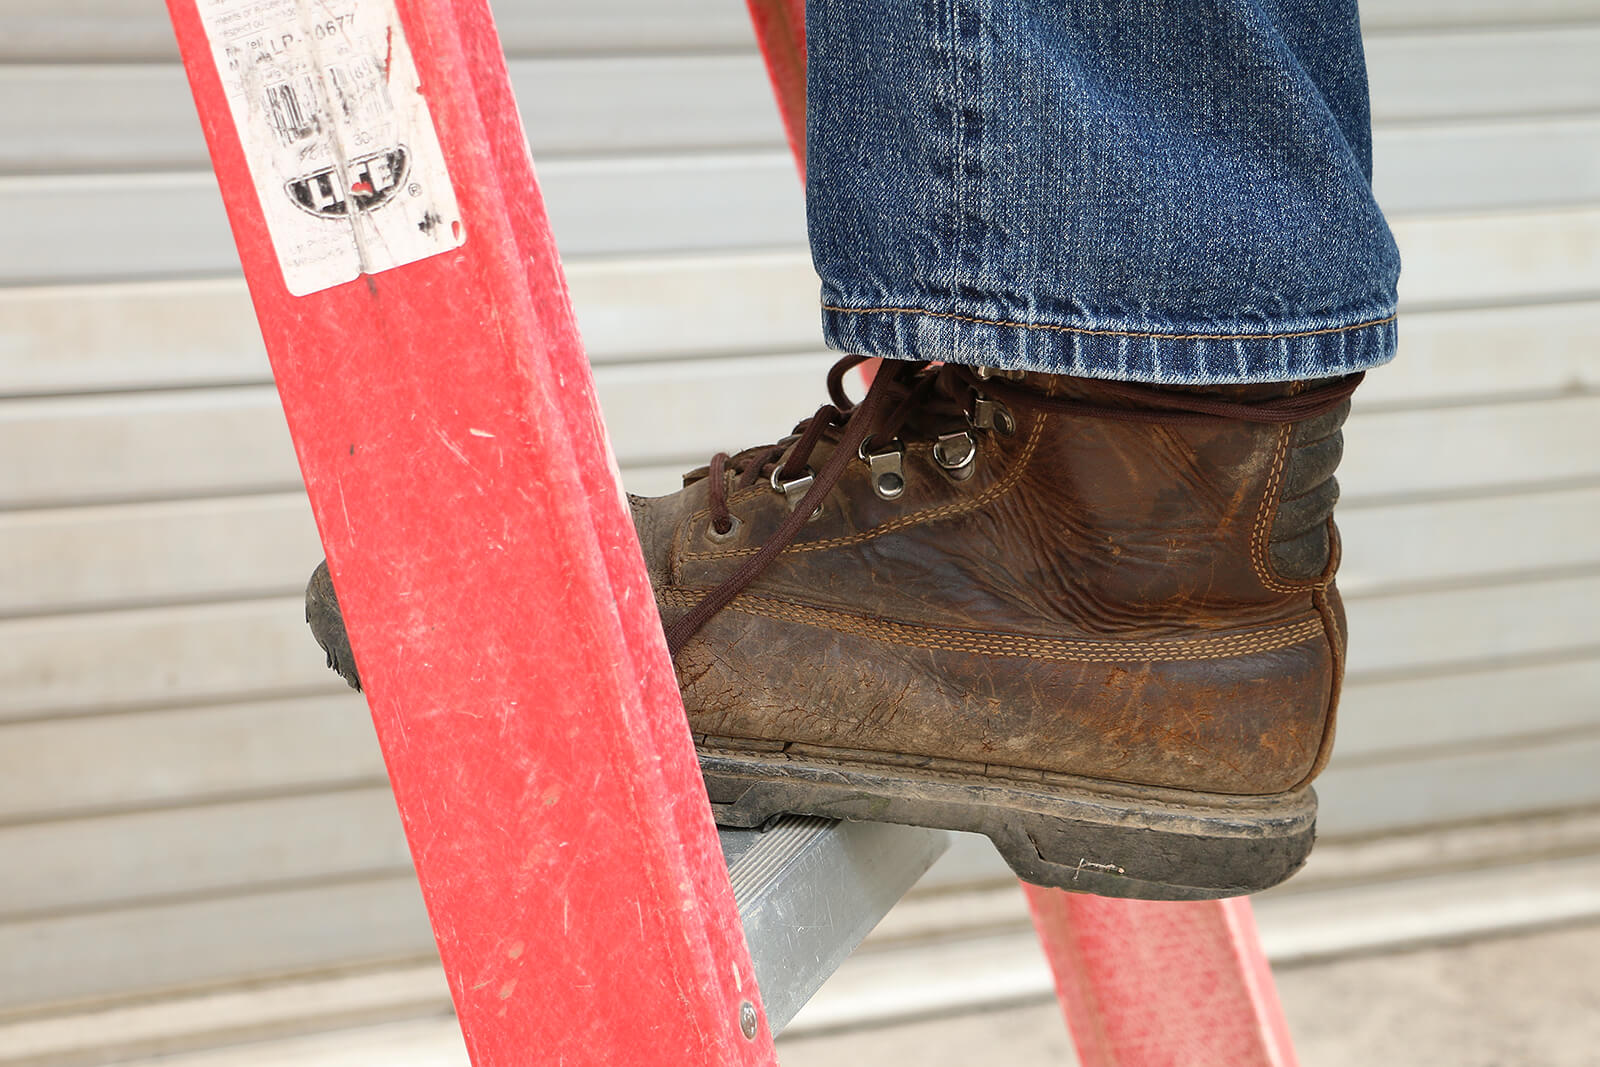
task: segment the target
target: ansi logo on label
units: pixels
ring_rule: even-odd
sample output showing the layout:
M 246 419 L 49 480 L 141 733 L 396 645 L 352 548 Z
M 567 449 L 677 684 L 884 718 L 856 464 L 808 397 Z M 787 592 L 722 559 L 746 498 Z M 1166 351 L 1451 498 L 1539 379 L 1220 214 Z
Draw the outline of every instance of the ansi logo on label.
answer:
M 284 184 L 286 191 L 297 206 L 308 213 L 324 218 L 342 218 L 349 214 L 352 200 L 357 211 L 371 211 L 388 201 L 404 184 L 409 166 L 409 155 L 404 145 L 397 145 L 392 148 L 350 161 L 348 183 L 338 180 L 338 167 L 329 167 L 296 178 Z
M 285 287 L 292 296 L 304 296 L 453 251 L 466 241 L 466 230 L 419 74 L 393 0 L 197 0 L 198 7 Z

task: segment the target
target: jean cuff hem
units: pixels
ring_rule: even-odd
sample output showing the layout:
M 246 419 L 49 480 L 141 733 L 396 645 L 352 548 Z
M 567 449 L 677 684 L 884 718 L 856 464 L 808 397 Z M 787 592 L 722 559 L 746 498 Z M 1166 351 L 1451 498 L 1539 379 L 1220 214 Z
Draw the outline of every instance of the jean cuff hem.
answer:
M 823 303 L 823 333 L 829 347 L 862 355 L 949 362 L 1077 376 L 1172 385 L 1242 384 L 1340 376 L 1376 367 L 1393 358 L 1398 336 L 1392 307 L 1304 328 L 1250 332 L 1156 331 L 1014 322 L 912 307 L 852 307 Z

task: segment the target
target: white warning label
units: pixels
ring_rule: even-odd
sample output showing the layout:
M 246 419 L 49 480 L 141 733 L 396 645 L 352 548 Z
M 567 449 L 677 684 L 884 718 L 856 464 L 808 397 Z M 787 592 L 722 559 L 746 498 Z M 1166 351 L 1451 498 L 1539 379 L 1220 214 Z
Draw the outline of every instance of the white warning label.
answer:
M 460 246 L 465 236 L 437 136 L 392 0 L 200 0 L 198 5 L 288 290 L 301 296 L 444 252 Z

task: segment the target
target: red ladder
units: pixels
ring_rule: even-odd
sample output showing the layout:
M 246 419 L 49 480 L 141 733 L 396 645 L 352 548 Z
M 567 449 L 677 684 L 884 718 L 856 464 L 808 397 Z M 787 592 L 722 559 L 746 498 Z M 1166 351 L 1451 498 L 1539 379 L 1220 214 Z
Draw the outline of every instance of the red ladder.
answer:
M 168 0 L 174 25 L 348 628 L 466 1043 L 474 1065 L 773 1065 L 773 1046 L 631 521 L 622 495 L 486 0 Z M 1148 905 L 1030 890 L 1030 901 L 1084 1065 L 1281 1066 L 1295 1061 L 1246 902 Z M 750 0 L 797 158 L 803 149 L 804 67 L 803 6 L 798 0 Z

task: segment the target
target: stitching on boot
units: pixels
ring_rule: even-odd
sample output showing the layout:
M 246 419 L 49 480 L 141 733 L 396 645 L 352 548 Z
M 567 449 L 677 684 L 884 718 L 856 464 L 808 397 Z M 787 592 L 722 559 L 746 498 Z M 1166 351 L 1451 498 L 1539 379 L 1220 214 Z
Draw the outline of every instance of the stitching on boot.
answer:
M 1342 452 L 1343 426 L 1349 414 L 1349 401 L 1313 419 L 1294 424 L 1266 539 L 1264 561 L 1277 581 L 1313 583 L 1329 575 L 1330 521 L 1340 492 L 1334 472 Z M 1317 479 L 1308 486 L 1307 479 Z
M 1322 771 L 1330 759 L 1337 725 L 1337 712 L 1342 689 L 1344 666 L 1344 647 L 1338 629 L 1327 585 L 1313 592 L 1313 600 L 1330 654 L 1331 677 L 1328 703 L 1324 718 L 1323 731 L 1312 765 L 1305 776 L 1294 788 L 1301 788 L 1313 781 Z M 1337 564 L 1338 551 L 1336 531 L 1330 530 L 1333 546 L 1330 550 L 1333 564 Z
M 1294 429 L 1293 423 L 1287 423 L 1279 428 L 1272 469 L 1252 531 L 1251 540 L 1251 561 L 1253 570 L 1263 586 L 1270 591 L 1281 593 L 1297 593 L 1325 588 L 1330 576 L 1326 573 L 1313 578 L 1299 581 L 1286 580 L 1276 574 L 1269 557 L 1269 541 L 1273 516 L 1279 501 L 1286 461 Z
M 727 606 L 730 610 L 864 637 L 896 645 L 952 652 L 1074 662 L 1173 662 L 1214 659 L 1287 648 L 1322 636 L 1324 624 L 1320 616 L 1240 634 L 1161 641 L 1074 640 L 999 634 L 987 635 L 873 619 L 744 593 Z M 661 598 L 680 606 L 695 602 L 697 594 L 687 590 L 664 590 Z
M 1289 584 L 1278 580 L 1270 571 L 1270 565 L 1266 557 L 1266 546 L 1270 525 L 1269 516 L 1277 501 L 1283 469 L 1293 428 L 1292 424 L 1285 424 L 1278 428 L 1272 468 L 1259 510 L 1251 533 L 1251 563 L 1258 580 L 1270 591 L 1284 593 L 1298 592 L 1307 587 Z

